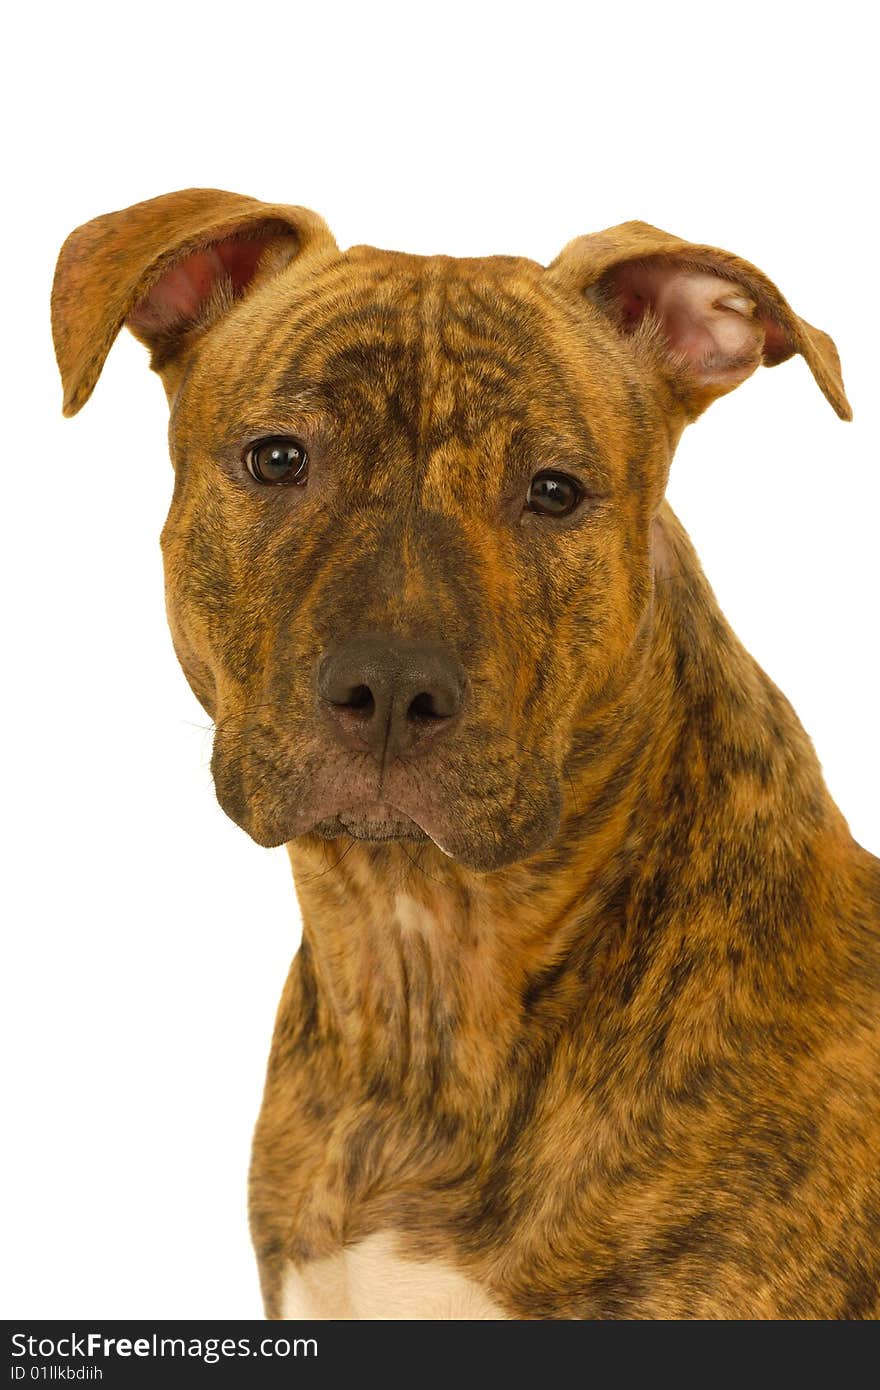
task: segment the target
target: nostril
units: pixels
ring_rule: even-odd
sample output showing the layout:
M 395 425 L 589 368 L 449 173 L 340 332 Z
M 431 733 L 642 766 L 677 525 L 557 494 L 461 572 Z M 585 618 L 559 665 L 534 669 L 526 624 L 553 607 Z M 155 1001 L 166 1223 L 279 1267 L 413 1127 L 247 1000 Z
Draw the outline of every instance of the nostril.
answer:
M 422 691 L 409 703 L 409 707 L 406 711 L 407 719 L 446 719 L 447 715 L 437 708 L 437 702 L 430 691 Z
M 417 694 L 411 701 L 407 709 L 407 717 L 416 720 L 434 720 L 448 718 L 455 712 L 455 702 L 444 698 L 436 692 L 424 691 Z
M 350 692 L 346 692 L 346 698 L 332 702 L 342 707 L 351 709 L 368 715 L 372 714 L 375 704 L 372 692 L 369 686 L 361 684 L 354 687 Z

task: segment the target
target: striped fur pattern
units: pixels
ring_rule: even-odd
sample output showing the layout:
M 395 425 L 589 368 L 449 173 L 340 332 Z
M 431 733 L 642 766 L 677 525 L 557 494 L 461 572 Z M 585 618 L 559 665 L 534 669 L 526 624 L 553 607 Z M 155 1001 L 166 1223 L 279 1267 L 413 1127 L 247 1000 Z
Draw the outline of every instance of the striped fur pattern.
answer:
M 880 863 L 853 842 L 795 712 L 730 631 L 663 488 L 684 425 L 756 368 L 801 353 L 838 415 L 849 415 L 834 344 L 795 314 L 768 279 L 740 259 L 634 223 L 571 243 L 548 269 L 521 257 L 418 257 L 360 246 L 343 253 L 312 212 L 194 189 L 95 220 L 71 235 L 60 257 L 52 308 L 68 413 L 80 408 L 123 321 L 150 347 L 169 394 L 175 492 L 162 538 L 170 627 L 187 680 L 217 725 L 212 767 L 220 804 L 260 845 L 287 845 L 305 927 L 278 1012 L 251 1169 L 250 1211 L 267 1315 L 278 1318 L 291 1271 L 332 1268 L 341 1253 L 393 1243 L 397 1256 L 459 1276 L 505 1318 L 871 1318 L 880 1311 Z M 446 643 L 467 673 L 466 703 L 454 728 L 417 756 L 396 758 L 378 791 L 375 761 L 340 745 L 316 715 L 315 671 L 328 644 L 378 630 Z M 250 440 L 295 435 L 309 452 L 305 487 L 260 489 L 240 463 Z M 522 507 L 530 476 L 551 465 L 579 478 L 586 500 L 572 516 L 552 520 Z M 721 326 L 698 351 L 676 326 L 707 280 Z M 345 828 L 380 792 L 387 809 L 370 834 Z

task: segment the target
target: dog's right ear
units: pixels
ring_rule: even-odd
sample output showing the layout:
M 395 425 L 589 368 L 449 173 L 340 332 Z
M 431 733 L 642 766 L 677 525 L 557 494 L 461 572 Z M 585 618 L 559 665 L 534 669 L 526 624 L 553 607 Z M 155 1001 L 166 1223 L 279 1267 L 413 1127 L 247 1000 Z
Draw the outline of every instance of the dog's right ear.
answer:
M 221 190 L 191 189 L 158 197 L 95 219 L 77 228 L 64 243 L 58 260 L 52 292 L 53 337 L 64 390 L 63 414 L 75 415 L 91 395 L 107 355 L 123 323 L 152 351 L 151 365 L 159 371 L 177 356 L 196 332 L 204 330 L 246 293 L 257 278 L 277 271 L 295 257 L 319 248 L 336 251 L 336 242 L 320 216 L 302 207 L 271 204 Z

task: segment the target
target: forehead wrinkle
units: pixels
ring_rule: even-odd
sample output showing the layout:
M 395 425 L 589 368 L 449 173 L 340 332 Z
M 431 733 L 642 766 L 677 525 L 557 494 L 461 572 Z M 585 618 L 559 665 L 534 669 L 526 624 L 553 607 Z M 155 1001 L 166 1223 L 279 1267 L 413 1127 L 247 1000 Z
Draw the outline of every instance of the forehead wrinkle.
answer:
M 512 291 L 505 280 L 479 283 L 461 277 L 448 297 L 441 346 L 447 373 L 452 379 L 450 419 L 461 427 L 457 431 L 434 420 L 434 443 L 429 471 L 431 485 L 441 497 L 448 493 L 441 474 L 451 461 L 446 446 L 455 442 L 471 444 L 471 453 L 457 449 L 458 474 L 471 461 L 470 473 L 477 477 L 485 473 L 486 459 L 500 459 L 499 491 L 521 485 L 525 473 L 537 467 L 567 462 L 578 465 L 601 487 L 610 489 L 612 476 L 603 452 L 598 446 L 562 360 L 553 347 L 552 307 L 540 303 L 540 294 L 526 300 Z M 454 345 L 449 325 L 455 325 L 462 341 Z
M 466 264 L 448 257 L 440 266 L 436 281 L 439 290 L 430 300 L 424 295 L 420 304 L 421 358 L 430 366 L 420 392 L 420 442 L 425 461 L 423 491 L 430 489 L 442 496 L 448 492 L 440 475 L 449 448 L 457 455 L 459 476 L 468 459 L 468 448 L 481 463 L 498 452 L 487 448 L 487 436 L 497 424 L 508 433 L 521 415 L 520 402 L 529 392 L 521 369 L 525 354 L 518 354 L 515 346 L 525 318 L 519 305 L 515 316 L 498 312 L 499 298 L 488 311 L 473 271 L 491 286 L 494 277 L 480 261 Z M 430 303 L 432 313 L 425 313 L 425 304 Z
M 332 385 L 327 376 L 328 362 L 336 358 L 338 364 L 347 354 L 350 360 L 357 351 L 364 353 L 371 345 L 384 345 L 390 352 L 401 345 L 401 336 L 398 330 L 400 310 L 396 309 L 391 313 L 374 305 L 366 305 L 354 310 L 336 313 L 329 320 L 324 318 L 310 330 L 300 335 L 289 351 L 278 353 L 278 366 L 271 379 L 271 388 L 276 395 L 282 396 L 289 390 L 299 390 L 302 380 L 311 380 L 313 393 L 325 401 Z M 351 374 L 346 372 L 347 384 L 351 384 Z
M 546 287 L 536 276 L 527 305 L 505 285 L 492 287 L 500 302 L 511 304 L 520 320 L 525 307 L 528 312 L 527 356 L 524 362 L 540 389 L 529 392 L 524 423 L 542 434 L 548 430 L 556 435 L 559 448 L 574 452 L 607 472 L 607 460 L 584 411 L 580 388 L 586 379 L 586 372 L 579 370 L 567 349 L 568 323 L 561 318 L 556 297 L 546 292 Z M 553 411 L 553 424 L 547 422 L 548 407 Z M 586 361 L 586 344 L 582 358 Z
M 325 319 L 328 305 L 337 301 L 344 284 L 340 285 L 341 262 L 333 261 L 304 282 L 295 259 L 278 277 L 238 305 L 235 317 L 236 333 L 231 340 L 228 334 L 220 341 L 225 367 L 228 376 L 251 376 L 254 363 L 259 363 L 265 380 L 272 379 L 274 363 L 284 364 L 288 355 L 290 335 L 298 331 L 313 318 Z M 288 292 L 286 297 L 280 292 L 286 284 Z
M 373 305 L 382 302 L 376 295 L 376 286 L 386 277 L 360 268 L 353 274 L 353 268 L 343 257 L 329 265 L 305 286 L 298 284 L 295 277 L 291 277 L 285 313 L 288 323 L 286 332 L 275 317 L 268 329 L 276 359 L 283 367 L 289 359 L 296 340 L 300 339 L 314 327 L 321 331 L 327 327 L 329 311 L 341 316 L 354 311 L 366 296 Z
M 404 296 L 377 292 L 377 276 L 359 269 L 353 277 L 351 266 L 341 283 L 335 281 L 312 293 L 305 307 L 301 306 L 296 294 L 292 293 L 287 312 L 289 322 L 284 331 L 275 326 L 272 333 L 271 358 L 267 358 L 270 388 L 282 401 L 287 391 L 298 389 L 301 381 L 310 379 L 316 392 L 325 400 L 329 384 L 320 374 L 330 351 L 343 351 L 357 341 L 359 330 L 367 327 L 390 344 L 399 339 L 399 327 L 405 311 Z

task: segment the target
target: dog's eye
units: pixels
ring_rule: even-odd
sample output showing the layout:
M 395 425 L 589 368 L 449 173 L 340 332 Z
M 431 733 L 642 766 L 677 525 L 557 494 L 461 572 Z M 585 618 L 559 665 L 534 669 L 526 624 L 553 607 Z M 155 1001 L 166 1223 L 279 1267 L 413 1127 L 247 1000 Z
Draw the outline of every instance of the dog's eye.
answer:
M 560 517 L 569 514 L 578 506 L 583 496 L 582 490 L 576 481 L 565 474 L 549 471 L 543 471 L 535 475 L 529 486 L 526 504 L 529 510 L 543 515 Z
M 279 437 L 261 440 L 249 447 L 243 458 L 252 477 L 260 483 L 274 485 L 302 484 L 307 474 L 308 458 L 305 450 L 300 442 L 292 438 Z

